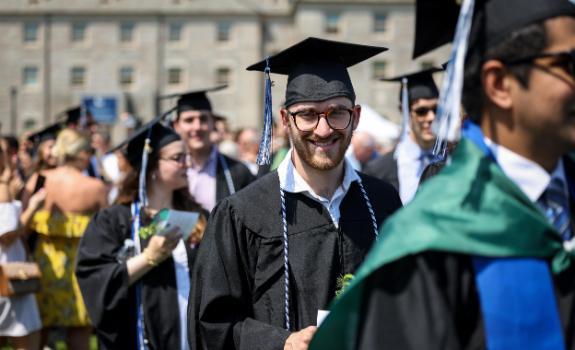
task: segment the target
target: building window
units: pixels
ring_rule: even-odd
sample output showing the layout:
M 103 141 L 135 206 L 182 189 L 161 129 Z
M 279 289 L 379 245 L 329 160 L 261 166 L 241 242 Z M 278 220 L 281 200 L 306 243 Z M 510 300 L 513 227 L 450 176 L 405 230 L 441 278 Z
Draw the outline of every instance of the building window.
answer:
M 36 85 L 38 82 L 38 68 L 33 66 L 27 66 L 23 68 L 22 77 L 23 86 L 24 85 L 28 86 L 32 85 Z
M 339 32 L 340 13 L 328 13 L 326 14 L 325 31 L 327 33 L 334 34 Z
M 133 41 L 134 31 L 134 24 L 130 22 L 124 22 L 120 24 L 120 41 L 126 43 L 131 42 Z
M 381 13 L 374 15 L 374 29 L 373 27 L 374 32 L 381 33 L 386 31 L 387 29 L 387 22 L 388 18 L 387 14 Z
M 125 66 L 120 68 L 119 75 L 119 81 L 120 85 L 124 86 L 128 86 L 133 84 L 134 80 L 134 71 L 133 67 L 127 66 Z
M 36 42 L 38 39 L 38 30 L 39 26 L 38 23 L 34 22 L 28 22 L 24 24 L 23 31 L 23 38 L 25 42 Z
M 71 41 L 74 42 L 81 42 L 85 40 L 86 24 L 82 22 L 76 22 L 71 25 Z
M 178 42 L 181 40 L 182 24 L 180 23 L 170 23 L 168 29 L 168 41 L 173 42 Z
M 70 73 L 70 85 L 76 87 L 83 86 L 85 83 L 86 70 L 85 67 L 77 66 L 71 68 Z
M 385 78 L 387 75 L 387 67 L 388 65 L 386 61 L 377 61 L 373 63 L 373 79 L 379 80 Z
M 230 81 L 230 75 L 231 71 L 230 68 L 224 67 L 222 67 L 217 69 L 216 74 L 216 84 L 219 85 L 229 85 Z
M 217 25 L 217 39 L 220 43 L 221 42 L 229 41 L 230 37 L 231 25 L 231 23 L 227 22 L 219 22 Z
M 182 83 L 182 69 L 180 68 L 172 68 L 168 69 L 168 84 L 171 85 L 178 85 Z

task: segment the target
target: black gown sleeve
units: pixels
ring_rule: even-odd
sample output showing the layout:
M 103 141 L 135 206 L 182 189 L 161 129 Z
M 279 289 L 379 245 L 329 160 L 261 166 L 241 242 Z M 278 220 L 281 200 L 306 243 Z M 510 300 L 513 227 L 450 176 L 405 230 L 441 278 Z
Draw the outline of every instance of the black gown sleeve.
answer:
M 76 275 L 88 313 L 97 331 L 102 348 L 124 348 L 131 347 L 132 341 L 136 339 L 135 330 L 131 325 L 135 325 L 135 320 L 130 319 L 134 316 L 133 306 L 126 301 L 131 299 L 128 273 L 126 264 L 118 262 L 117 255 L 124 242 L 125 238 L 129 238 L 129 219 L 123 218 L 123 214 L 129 216 L 129 209 L 122 206 L 115 206 L 99 212 L 93 217 L 80 242 L 76 265 Z
M 191 349 L 240 349 L 244 350 L 271 349 L 282 349 L 289 334 L 287 330 L 258 321 L 253 318 L 252 299 L 253 279 L 257 256 L 256 251 L 260 241 L 243 226 L 230 205 L 228 199 L 224 199 L 212 212 L 195 264 L 192 280 L 193 281 L 188 312 L 188 321 L 189 341 Z M 252 203 L 247 205 L 257 205 Z
M 361 309 L 361 323 L 358 330 L 357 349 L 394 349 L 398 350 L 425 349 L 433 350 L 482 349 L 486 347 L 479 301 L 475 286 L 475 281 L 470 258 L 463 255 L 435 252 L 425 252 L 414 256 L 409 256 L 384 266 L 372 274 L 366 281 Z

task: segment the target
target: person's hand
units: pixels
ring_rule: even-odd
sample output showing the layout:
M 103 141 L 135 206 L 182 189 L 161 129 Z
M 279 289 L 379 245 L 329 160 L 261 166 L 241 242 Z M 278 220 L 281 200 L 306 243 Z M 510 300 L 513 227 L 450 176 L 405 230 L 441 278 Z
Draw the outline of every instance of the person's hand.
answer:
M 151 265 L 155 265 L 160 263 L 170 256 L 172 252 L 176 247 L 182 237 L 179 227 L 174 226 L 167 231 L 161 235 L 156 234 L 152 236 L 146 248 L 143 253 L 146 257 Z
M 287 338 L 284 346 L 284 350 L 307 350 L 313 336 L 317 330 L 317 327 L 313 326 L 308 327 L 303 329 L 297 332 L 291 333 L 289 337 Z
M 43 187 L 31 196 L 28 202 L 28 207 L 32 209 L 34 211 L 38 210 L 43 204 L 45 200 L 46 196 L 46 191 Z

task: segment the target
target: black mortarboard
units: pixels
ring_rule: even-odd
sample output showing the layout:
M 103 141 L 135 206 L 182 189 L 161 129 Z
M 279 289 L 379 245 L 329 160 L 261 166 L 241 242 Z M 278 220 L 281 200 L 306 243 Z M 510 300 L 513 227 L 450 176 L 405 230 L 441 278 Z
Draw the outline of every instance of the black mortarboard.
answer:
M 155 152 L 170 143 L 181 139 L 180 137 L 172 128 L 162 125 L 160 116 L 147 123 L 139 129 L 134 132 L 130 137 L 114 147 L 107 153 L 112 153 L 121 149 L 125 149 L 126 157 L 132 167 L 139 169 L 142 163 L 142 155 L 144 151 L 146 140 L 149 136 L 150 142 L 149 140 L 150 151 Z
M 432 75 L 434 73 L 442 71 L 442 69 L 434 67 L 420 71 L 402 75 L 391 78 L 385 78 L 381 80 L 385 81 L 402 83 L 405 79 L 407 83 L 408 98 L 410 103 L 418 99 L 425 98 L 425 99 L 438 98 L 439 92 Z M 402 96 L 401 89 L 400 91 L 400 102 Z
M 179 114 L 180 112 L 190 110 L 203 110 L 212 111 L 212 107 L 210 101 L 207 96 L 207 93 L 216 91 L 221 90 L 227 87 L 227 85 L 222 85 L 206 89 L 190 91 L 182 93 L 178 93 L 167 95 L 161 96 L 160 99 L 178 98 L 176 104 L 177 113 Z
M 355 102 L 355 94 L 351 80 L 348 73 L 347 68 L 352 66 L 388 49 L 381 47 L 346 43 L 310 37 L 262 61 L 248 67 L 247 70 L 264 72 L 267 65 L 271 74 L 289 75 L 286 90 L 286 107 L 298 102 L 323 101 L 335 97 L 344 96 Z
M 513 31 L 546 19 L 564 15 L 575 16 L 575 5 L 568 0 L 476 0 L 473 15 L 473 22 L 469 42 L 469 54 L 480 54 L 486 49 L 499 43 Z M 416 11 L 416 34 L 413 54 L 414 58 L 419 56 L 453 40 L 460 9 L 460 1 L 452 0 L 417 0 Z
M 163 147 L 182 138 L 173 130 L 169 127 L 164 126 L 157 121 L 156 122 L 148 124 L 133 134 L 127 142 L 127 158 L 131 166 L 138 169 L 142 163 L 142 154 L 145 148 L 146 140 L 149 136 L 149 140 L 150 153 L 154 153 Z
M 276 54 L 248 67 L 248 71 L 261 71 L 265 73 L 266 78 L 264 98 L 264 125 L 257 160 L 257 165 L 269 164 L 271 160 L 272 120 L 271 103 L 271 82 L 270 73 L 288 75 L 285 97 L 285 106 L 288 107 L 299 102 L 316 102 L 323 101 L 336 97 L 346 97 L 355 102 L 355 92 L 347 68 L 352 66 L 386 50 L 388 48 L 347 43 L 310 37 Z
M 59 131 L 63 128 L 62 123 L 58 122 L 49 125 L 46 127 L 28 136 L 28 141 L 32 142 L 36 146 L 45 141 L 50 140 L 55 140 Z

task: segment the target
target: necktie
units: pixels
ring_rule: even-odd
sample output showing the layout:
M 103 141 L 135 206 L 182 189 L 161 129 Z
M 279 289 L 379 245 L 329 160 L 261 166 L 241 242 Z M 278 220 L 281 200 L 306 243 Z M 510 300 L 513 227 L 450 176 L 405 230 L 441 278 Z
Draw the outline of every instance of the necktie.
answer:
M 572 234 L 569 211 L 569 204 L 565 189 L 565 184 L 560 178 L 552 178 L 550 183 L 540 198 L 537 202 L 539 206 L 543 211 L 548 219 L 550 221 L 560 234 L 563 240 L 568 240 L 571 238 Z
M 432 159 L 433 159 L 433 155 L 431 152 L 427 151 L 422 151 L 419 158 L 420 162 L 420 165 L 418 171 L 418 176 L 421 176 L 426 167 L 430 164 Z

